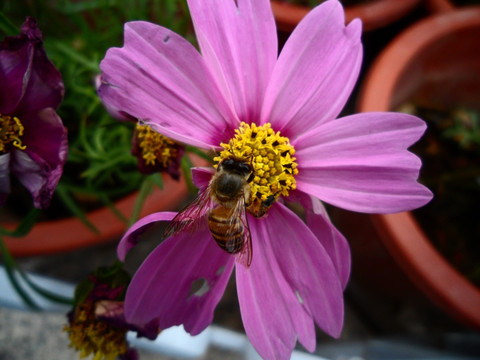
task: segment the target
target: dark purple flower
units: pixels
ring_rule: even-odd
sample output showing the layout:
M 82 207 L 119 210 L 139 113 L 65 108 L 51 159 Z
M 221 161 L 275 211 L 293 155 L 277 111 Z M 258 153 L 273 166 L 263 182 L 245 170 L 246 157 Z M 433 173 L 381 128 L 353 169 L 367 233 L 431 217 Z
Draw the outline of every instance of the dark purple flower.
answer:
M 35 207 L 44 209 L 48 207 L 55 188 L 62 174 L 68 151 L 67 131 L 56 111 L 63 98 L 64 87 L 60 73 L 50 61 L 43 48 L 42 36 L 35 19 L 28 17 L 23 25 L 19 36 L 5 38 L 0 44 L 0 124 L 0 206 L 3 204 L 10 190 L 10 172 L 14 174 L 31 193 Z

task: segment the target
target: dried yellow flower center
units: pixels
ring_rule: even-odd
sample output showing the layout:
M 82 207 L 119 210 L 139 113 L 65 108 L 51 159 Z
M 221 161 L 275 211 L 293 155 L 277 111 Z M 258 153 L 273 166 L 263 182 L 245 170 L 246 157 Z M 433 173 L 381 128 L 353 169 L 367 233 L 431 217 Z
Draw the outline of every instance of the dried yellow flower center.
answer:
M 69 334 L 70 346 L 79 351 L 80 358 L 86 357 L 92 354 L 94 355 L 93 360 L 116 360 L 118 356 L 126 353 L 128 349 L 126 338 L 127 329 L 113 326 L 105 322 L 96 319 L 94 313 L 94 303 L 90 301 L 82 304 L 76 307 L 74 317 L 72 322 L 63 329 Z
M 24 132 L 24 128 L 22 124 L 18 118 L 4 115 L 0 114 L 0 152 L 6 153 L 8 144 L 9 144 L 22 150 L 26 149 L 26 146 L 22 144 L 21 138 Z
M 173 140 L 154 131 L 147 125 L 136 124 L 136 135 L 139 140 L 139 146 L 142 153 L 142 157 L 147 165 L 156 165 L 157 162 L 166 167 L 170 164 L 170 162 L 178 156 L 178 143 Z
M 280 133 L 273 130 L 270 123 L 260 126 L 253 124 L 247 124 L 242 122 L 239 128 L 235 130 L 236 134 L 229 142 L 228 144 L 222 143 L 223 150 L 221 151 L 220 155 L 214 158 L 218 165 L 222 160 L 233 156 L 243 159 L 251 164 L 253 169 L 253 180 L 249 183 L 250 187 L 250 198 L 247 204 L 247 209 L 253 216 L 262 216 L 275 201 L 281 196 L 288 196 L 290 190 L 295 190 L 296 186 L 295 176 L 298 172 L 296 160 L 294 156 L 295 151 L 288 138 L 280 135 Z

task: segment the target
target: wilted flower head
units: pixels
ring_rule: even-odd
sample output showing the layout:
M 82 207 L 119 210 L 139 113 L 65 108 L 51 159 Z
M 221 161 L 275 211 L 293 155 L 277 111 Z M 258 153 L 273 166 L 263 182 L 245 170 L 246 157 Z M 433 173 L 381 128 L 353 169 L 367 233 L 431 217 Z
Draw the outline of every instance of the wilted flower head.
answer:
M 180 176 L 180 163 L 184 152 L 185 146 L 151 129 L 150 125 L 143 125 L 137 122 L 132 139 L 132 154 L 137 157 L 139 171 L 144 174 L 151 174 L 157 172 L 165 172 L 171 175 L 173 179 L 178 180 Z
M 145 22 L 126 23 L 124 47 L 110 49 L 101 64 L 103 84 L 98 91 L 104 102 L 139 119 L 165 135 L 188 144 L 218 151 L 217 169 L 194 169 L 193 178 L 200 191 L 198 198 L 184 212 L 153 214 L 137 222 L 121 240 L 117 253 L 122 260 L 144 230 L 157 221 L 172 221 L 167 238 L 150 254 L 135 274 L 126 294 L 125 313 L 129 321 L 142 325 L 156 318 L 163 329 L 180 323 L 192 334 L 198 334 L 212 321 L 214 310 L 223 293 L 234 266 L 243 325 L 250 340 L 263 359 L 289 359 L 297 340 L 312 352 L 316 346 L 315 324 L 334 337 L 340 336 L 343 322 L 343 292 L 350 273 L 350 254 L 347 242 L 331 223 L 320 200 L 354 211 L 382 213 L 409 210 L 423 205 L 431 199 L 430 191 L 416 182 L 421 164 L 418 158 L 406 149 L 424 133 L 425 123 L 414 116 L 396 113 L 363 113 L 337 119 L 357 79 L 362 59 L 361 22 L 355 19 L 346 27 L 342 5 L 336 0 L 326 1 L 308 14 L 291 35 L 277 59 L 276 29 L 269 0 L 188 0 L 201 54 L 185 40 L 168 29 Z M 286 206 L 286 202 L 301 202 L 306 212 L 306 224 Z
M 128 346 L 126 335 L 128 330 L 136 331 L 138 335 L 153 339 L 157 336 L 159 331 L 155 321 L 143 327 L 130 324 L 124 319 L 124 306 L 123 301 L 126 288 L 130 280 L 129 276 L 122 268 L 122 264 L 118 263 L 110 267 L 101 267 L 95 271 L 76 287 L 74 302 L 74 308 L 68 314 L 68 324 L 63 329 L 68 333 L 71 347 L 80 352 L 79 356 L 83 358 L 93 354 L 93 360 L 114 360 L 119 357 L 125 360 L 137 360 L 136 351 Z
M 55 188 L 62 174 L 68 151 L 67 132 L 55 110 L 63 100 L 64 88 L 60 74 L 47 57 L 43 48 L 42 37 L 35 20 L 29 17 L 23 25 L 19 36 L 6 38 L 0 42 L 0 77 L 1 81 L 0 92 L 0 205 L 3 204 L 10 190 L 10 173 L 16 176 L 32 195 L 35 207 L 40 208 L 48 207 Z

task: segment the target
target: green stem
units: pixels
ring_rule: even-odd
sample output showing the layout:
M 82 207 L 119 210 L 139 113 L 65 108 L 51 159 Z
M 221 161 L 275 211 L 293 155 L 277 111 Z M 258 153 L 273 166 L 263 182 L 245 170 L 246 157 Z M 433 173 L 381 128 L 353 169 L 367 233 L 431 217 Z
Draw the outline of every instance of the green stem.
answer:
M 11 36 L 19 35 L 20 31 L 20 29 L 15 26 L 5 15 L 3 12 L 0 12 L 0 30 L 4 32 L 6 35 Z
M 213 161 L 212 156 L 202 150 L 199 149 L 195 147 L 190 146 L 186 146 L 186 151 L 194 154 L 197 155 L 202 158 L 205 159 L 211 163 L 213 163 Z
M 14 259 L 10 253 L 3 240 L 3 238 L 0 234 L 0 249 L 8 278 L 17 293 L 22 299 L 27 306 L 35 310 L 39 310 L 40 308 L 30 296 L 23 288 L 17 279 L 15 272 L 18 271 L 18 267 Z
M 32 208 L 15 230 L 8 230 L 0 226 L 0 235 L 6 235 L 12 237 L 22 237 L 29 233 L 31 229 L 35 223 L 40 212 L 41 211 L 35 208 Z
M 185 177 L 187 188 L 190 193 L 194 194 L 198 191 L 196 187 L 194 185 L 192 180 L 191 169 L 193 167 L 193 163 L 191 161 L 188 157 L 189 156 L 183 156 L 181 160 L 181 166 L 183 173 Z
M 98 235 L 100 232 L 87 218 L 84 212 L 76 203 L 66 188 L 59 182 L 56 189 L 56 193 L 59 197 L 65 206 L 77 217 L 81 220 L 84 225 Z
M 138 219 L 139 217 L 145 201 L 147 197 L 151 192 L 153 187 L 153 181 L 148 177 L 146 177 L 144 181 L 142 183 L 131 214 L 129 221 L 129 226 L 133 225 Z
M 40 295 L 47 299 L 52 301 L 58 303 L 69 305 L 73 305 L 73 298 L 65 297 L 54 293 L 41 287 L 33 282 L 19 267 L 17 270 L 21 276 L 30 287 Z

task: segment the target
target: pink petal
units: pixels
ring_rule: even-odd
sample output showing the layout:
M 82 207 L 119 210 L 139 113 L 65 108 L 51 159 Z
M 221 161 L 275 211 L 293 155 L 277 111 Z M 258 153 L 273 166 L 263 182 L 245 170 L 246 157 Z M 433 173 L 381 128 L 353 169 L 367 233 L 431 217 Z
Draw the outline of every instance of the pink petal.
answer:
M 361 64 L 362 57 L 361 32 L 361 24 L 359 20 L 355 20 L 345 28 L 344 13 L 341 4 L 337 1 L 327 1 L 314 9 L 304 18 L 291 35 L 284 47 L 280 55 L 266 93 L 264 107 L 262 111 L 262 123 L 270 122 L 274 128 L 292 140 L 306 130 L 319 124 L 336 118 L 345 104 L 357 79 Z
M 339 336 L 343 322 L 343 300 L 342 289 L 335 269 L 327 253 L 315 236 L 298 217 L 279 202 L 270 209 L 268 217 L 257 219 L 249 218 L 252 234 L 253 258 L 251 267 L 237 266 L 236 270 L 238 294 L 244 327 L 251 342 L 263 359 L 289 359 L 297 338 L 308 350 L 313 351 L 315 347 L 315 336 L 312 319 L 325 331 L 335 337 Z
M 349 279 L 351 267 L 351 254 L 349 245 L 346 239 L 335 227 L 331 222 L 327 212 L 320 200 L 316 198 L 297 191 L 296 196 L 301 202 L 306 212 L 306 221 L 308 226 L 322 244 L 333 263 L 335 267 L 343 289 L 345 289 Z
M 223 93 L 233 106 L 239 119 L 246 122 L 258 121 L 265 90 L 277 57 L 277 34 L 269 0 L 188 0 L 189 6 L 202 54 Z
M 220 141 L 229 138 L 233 133 L 232 126 L 235 126 L 235 117 L 228 106 L 208 70 L 203 59 L 193 46 L 180 36 L 165 28 L 147 22 L 138 21 L 125 24 L 125 33 L 124 48 L 110 48 L 100 65 L 102 72 L 102 84 L 98 90 L 100 96 L 107 106 L 142 120 L 164 135 L 192 145 L 208 148 L 217 147 Z
M 359 212 L 380 213 L 396 212 L 409 210 L 425 205 L 433 196 L 429 190 L 417 182 L 421 161 L 413 154 L 407 151 L 408 147 L 420 138 L 426 127 L 425 123 L 414 116 L 396 113 L 362 113 L 335 120 L 309 132 L 296 142 L 299 173 L 296 179 L 298 189 L 336 206 Z
M 186 331 L 194 335 L 198 334 L 210 324 L 213 318 L 213 312 L 224 291 L 233 268 L 234 257 L 219 248 L 213 239 L 206 225 L 195 234 L 184 233 L 168 238 L 151 253 L 136 272 L 128 288 L 125 301 L 125 314 L 128 322 L 141 325 L 149 322 L 157 317 L 159 326 L 163 329 L 176 325 L 183 324 Z
M 158 222 L 165 221 L 170 221 L 175 217 L 177 213 L 173 212 L 159 212 L 144 217 L 131 226 L 124 235 L 120 241 L 117 248 L 117 255 L 120 260 L 124 261 L 126 256 L 130 249 L 137 245 L 140 236 L 153 226 Z
M 206 188 L 208 186 L 212 176 L 215 172 L 215 169 L 212 167 L 195 167 L 191 169 L 192 173 L 192 181 L 195 186 L 200 189 Z

